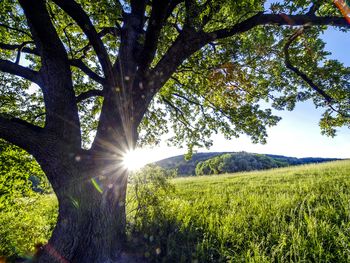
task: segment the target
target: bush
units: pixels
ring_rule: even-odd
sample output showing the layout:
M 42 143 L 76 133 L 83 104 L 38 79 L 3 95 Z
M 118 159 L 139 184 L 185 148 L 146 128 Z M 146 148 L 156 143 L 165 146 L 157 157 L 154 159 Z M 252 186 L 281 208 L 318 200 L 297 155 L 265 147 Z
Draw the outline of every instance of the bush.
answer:
M 128 228 L 131 246 L 139 248 L 137 250 L 142 249 L 144 256 L 153 260 L 161 255 L 162 245 L 167 237 L 167 234 L 163 232 L 171 223 L 165 215 L 167 204 L 171 195 L 175 189 L 173 184 L 169 179 L 176 177 L 176 172 L 173 170 L 166 170 L 154 165 L 148 165 L 143 169 L 134 173 L 130 177 L 130 182 L 127 202 L 128 220 L 129 223 Z
M 45 243 L 50 235 L 56 222 L 57 212 L 57 200 L 53 194 L 49 195 L 52 191 L 47 179 L 35 159 L 23 150 L 0 139 L 0 227 L 0 260 L 3 255 L 11 262 L 18 257 L 22 257 L 33 254 L 35 249 L 35 244 Z
M 36 194 L 29 198 L 25 197 L 19 198 L 6 210 L 1 210 L 0 225 L 1 225 L 0 232 L 0 255 L 7 257 L 11 261 L 18 257 L 32 256 L 35 250 L 35 246 L 37 245 L 46 243 L 52 232 L 57 220 L 57 198 L 53 195 L 44 195 Z

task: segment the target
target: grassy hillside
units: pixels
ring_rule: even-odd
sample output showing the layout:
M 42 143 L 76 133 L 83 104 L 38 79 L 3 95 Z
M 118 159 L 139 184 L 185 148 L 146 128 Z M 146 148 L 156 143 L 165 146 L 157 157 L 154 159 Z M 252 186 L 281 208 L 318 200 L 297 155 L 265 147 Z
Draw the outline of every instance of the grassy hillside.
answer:
M 350 161 L 337 161 L 335 162 L 284 168 L 260 172 L 238 173 L 231 175 L 210 176 L 172 179 L 176 189 L 172 192 L 159 191 L 147 193 L 149 199 L 136 219 L 129 203 L 128 213 L 131 229 L 138 234 L 138 238 L 132 237 L 129 242 L 136 244 L 133 251 L 138 251 L 152 262 L 350 262 Z M 10 248 L 12 253 L 22 255 L 28 253 L 35 243 L 44 241 L 52 229 L 55 216 L 56 202 L 54 198 L 42 196 L 43 200 L 37 199 L 29 204 L 20 204 L 21 209 L 11 214 L 2 213 L 0 223 L 0 252 Z M 149 189 L 159 189 L 158 184 Z M 35 208 L 35 203 L 41 207 Z
M 155 245 L 161 247 L 167 262 L 226 262 L 350 262 L 350 161 L 338 161 L 336 162 L 277 169 L 268 171 L 244 173 L 229 175 L 183 178 L 175 179 L 176 193 L 166 199 L 157 214 L 153 216 L 154 225 L 148 228 L 152 230 L 148 235 L 156 238 Z

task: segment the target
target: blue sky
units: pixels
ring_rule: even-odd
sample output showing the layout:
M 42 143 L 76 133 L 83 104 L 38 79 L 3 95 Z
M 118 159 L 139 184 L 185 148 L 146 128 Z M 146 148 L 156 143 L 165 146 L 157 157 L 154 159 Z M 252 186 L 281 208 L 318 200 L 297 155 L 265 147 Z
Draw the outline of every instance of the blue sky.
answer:
M 283 117 L 277 126 L 268 129 L 268 135 L 267 144 L 263 145 L 259 144 L 253 144 L 248 137 L 244 135 L 239 138 L 230 141 L 226 140 L 221 134 L 212 137 L 214 144 L 210 149 L 198 149 L 199 152 L 208 151 L 243 151 L 259 153 L 279 154 L 298 157 L 327 157 L 350 158 L 350 129 L 346 127 L 338 129 L 338 135 L 334 138 L 321 135 L 318 123 L 323 110 L 321 109 L 316 109 L 312 102 L 306 102 L 302 103 L 298 103 L 296 107 L 292 112 L 284 111 L 273 111 L 276 115 Z M 326 49 L 332 53 L 331 57 L 337 59 L 350 67 L 350 56 L 347 49 L 350 45 L 350 35 L 333 29 L 328 29 L 323 38 L 326 43 Z M 185 153 L 186 149 L 168 148 L 164 142 L 161 146 L 152 149 L 145 149 L 138 152 L 135 157 L 140 157 L 145 162 L 149 162 L 180 154 Z

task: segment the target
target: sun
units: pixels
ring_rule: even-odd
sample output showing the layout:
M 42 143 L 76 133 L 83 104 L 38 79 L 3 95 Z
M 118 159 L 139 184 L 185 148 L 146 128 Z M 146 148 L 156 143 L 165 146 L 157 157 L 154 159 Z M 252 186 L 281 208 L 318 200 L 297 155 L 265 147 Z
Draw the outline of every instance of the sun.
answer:
M 152 163 L 153 163 L 162 159 L 164 159 L 164 149 L 157 149 L 145 147 L 143 148 L 137 148 L 133 150 L 128 150 L 124 152 L 122 160 L 122 164 L 124 168 L 130 171 L 135 171 L 140 169 L 146 165 Z
M 130 150 L 126 152 L 125 152 L 123 156 L 123 165 L 127 170 L 131 171 L 135 171 L 141 169 L 146 163 L 144 159 L 144 155 L 141 151 L 137 150 Z

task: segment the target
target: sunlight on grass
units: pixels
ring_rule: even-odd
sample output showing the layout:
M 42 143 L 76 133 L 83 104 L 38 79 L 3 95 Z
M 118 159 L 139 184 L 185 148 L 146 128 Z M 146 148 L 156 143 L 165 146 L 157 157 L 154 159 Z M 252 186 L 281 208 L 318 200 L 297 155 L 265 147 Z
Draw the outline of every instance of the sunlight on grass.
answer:
M 300 262 L 350 262 L 350 160 L 277 169 L 265 171 L 210 176 L 179 178 L 173 180 L 177 191 L 173 194 L 168 194 L 156 208 L 147 208 L 145 216 L 149 221 L 140 225 L 142 235 L 154 237 L 149 243 L 148 251 L 154 251 L 158 247 L 163 251 L 162 262 Z M 152 258 L 155 262 L 158 256 L 154 253 Z
M 161 182 L 144 187 L 143 182 L 136 189 L 132 182 L 129 186 L 128 217 L 128 224 L 137 235 L 129 238 L 139 240 L 135 247 L 152 262 L 335 262 L 350 262 L 350 160 L 283 168 L 264 171 L 229 174 L 225 175 L 179 178 L 171 180 L 175 187 L 175 191 L 166 192 L 161 186 Z M 15 209 L 8 212 L 3 212 L 0 218 L 0 233 L 5 239 L 0 239 L 0 255 L 27 255 L 37 243 L 45 242 L 53 229 L 57 214 L 57 200 L 51 195 L 39 195 L 34 199 L 16 199 Z M 132 193 L 137 191 L 139 197 L 142 190 L 146 194 L 141 203 L 135 203 Z M 130 154 L 130 167 L 142 159 L 142 155 Z M 157 173 L 148 171 L 149 176 L 154 177 Z

